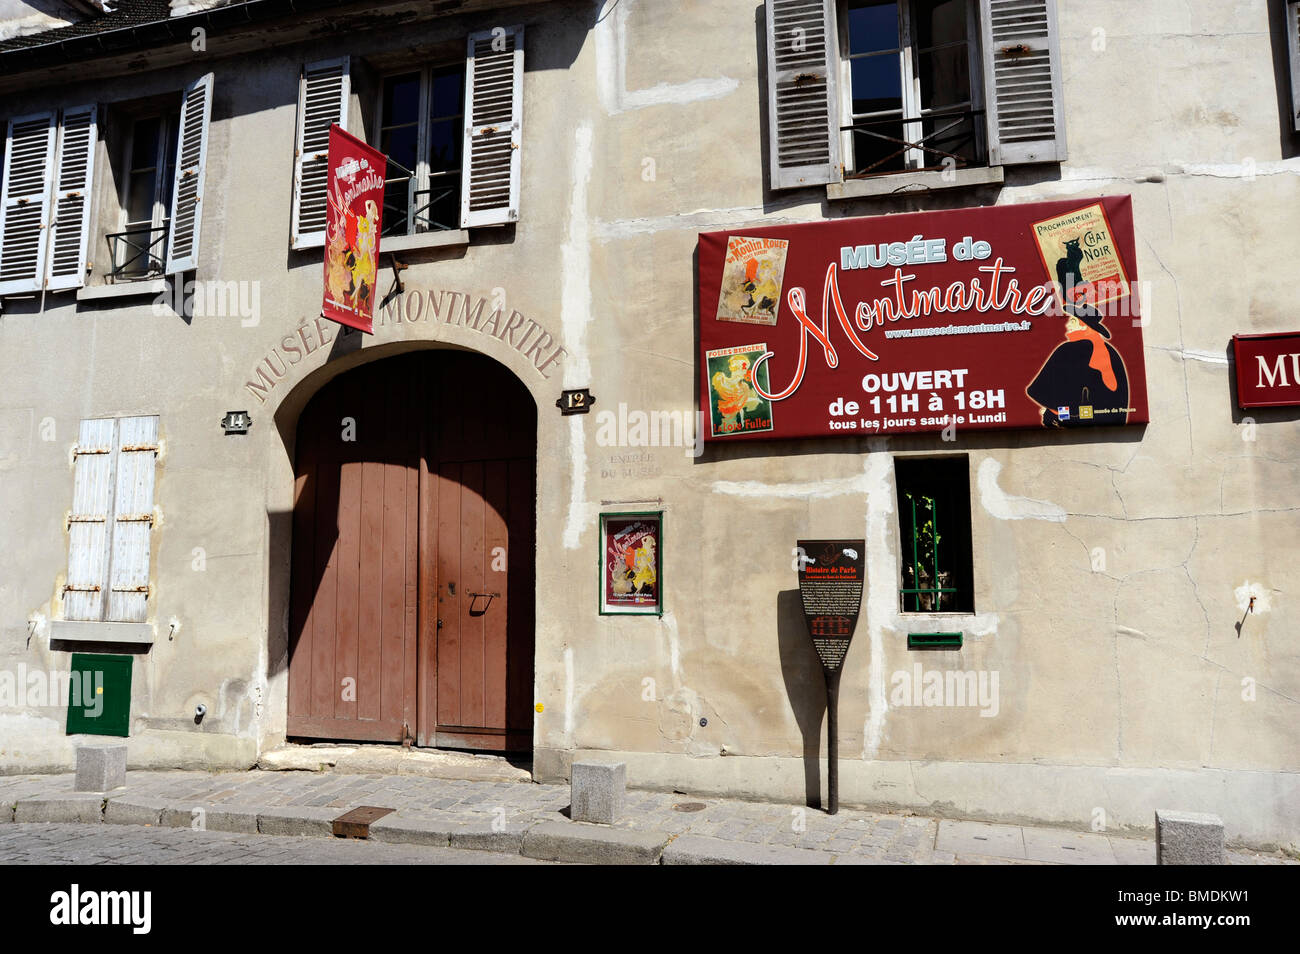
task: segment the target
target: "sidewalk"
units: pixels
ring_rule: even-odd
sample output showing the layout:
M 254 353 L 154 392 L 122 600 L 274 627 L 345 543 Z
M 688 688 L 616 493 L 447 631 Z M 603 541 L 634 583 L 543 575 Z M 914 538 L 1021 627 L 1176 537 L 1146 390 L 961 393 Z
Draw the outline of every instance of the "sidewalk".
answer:
M 350 809 L 364 805 L 396 809 L 370 826 L 370 839 L 392 843 L 486 850 L 540 859 L 585 863 L 698 864 L 1155 864 L 1153 840 L 1073 831 L 842 810 L 835 816 L 797 806 L 629 790 L 623 819 L 613 827 L 570 822 L 568 786 L 531 784 L 526 773 L 501 760 L 452 755 L 381 750 L 339 750 L 343 755 L 325 757 L 319 748 L 296 748 L 263 764 L 300 763 L 325 770 L 231 772 L 129 771 L 125 788 L 102 795 L 73 792 L 74 775 L 0 776 L 0 823 L 96 822 L 280 835 L 332 836 L 332 821 Z M 1298 863 L 1278 855 L 1229 850 L 1229 864 Z

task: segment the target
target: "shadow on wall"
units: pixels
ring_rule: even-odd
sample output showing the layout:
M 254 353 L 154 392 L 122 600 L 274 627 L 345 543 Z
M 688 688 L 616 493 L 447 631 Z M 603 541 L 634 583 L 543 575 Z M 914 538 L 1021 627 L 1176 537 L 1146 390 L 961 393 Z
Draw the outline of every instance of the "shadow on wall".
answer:
M 821 808 L 820 756 L 822 748 L 823 724 L 827 706 L 824 674 L 808 635 L 800 592 L 795 589 L 778 592 L 777 597 L 777 634 L 782 673 L 791 707 L 803 737 L 803 749 L 806 801 L 808 807 Z

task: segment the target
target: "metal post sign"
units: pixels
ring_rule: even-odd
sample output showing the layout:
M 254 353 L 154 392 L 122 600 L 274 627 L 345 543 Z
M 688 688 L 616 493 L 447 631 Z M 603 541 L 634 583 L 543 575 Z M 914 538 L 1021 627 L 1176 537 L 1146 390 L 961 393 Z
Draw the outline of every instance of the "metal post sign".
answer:
M 1068 428 L 1145 423 L 1148 415 L 1131 200 L 1127 195 L 815 222 L 700 234 L 699 243 L 699 408 L 710 417 L 705 440 L 853 437 L 934 432 L 953 429 Z
M 823 668 L 827 692 L 828 730 L 828 813 L 835 814 L 838 809 L 838 777 L 837 710 L 839 682 L 843 664 L 858 620 L 865 577 L 865 540 L 798 540 L 799 588 L 809 633 Z

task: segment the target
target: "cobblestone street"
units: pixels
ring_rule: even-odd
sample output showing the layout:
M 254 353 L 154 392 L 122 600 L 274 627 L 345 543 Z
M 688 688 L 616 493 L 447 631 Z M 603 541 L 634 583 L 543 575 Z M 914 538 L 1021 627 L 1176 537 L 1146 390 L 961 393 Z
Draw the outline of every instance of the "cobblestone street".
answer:
M 515 855 L 437 847 L 378 843 L 365 840 L 252 835 L 174 828 L 81 824 L 24 824 L 0 828 L 0 863 L 52 865 L 157 864 L 202 865 L 408 865 L 453 864 L 489 865 L 540 864 L 547 863 Z

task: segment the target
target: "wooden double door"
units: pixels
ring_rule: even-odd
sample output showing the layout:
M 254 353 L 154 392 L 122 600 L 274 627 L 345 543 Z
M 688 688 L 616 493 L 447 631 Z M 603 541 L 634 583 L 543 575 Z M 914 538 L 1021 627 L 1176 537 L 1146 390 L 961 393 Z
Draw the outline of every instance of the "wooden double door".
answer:
M 298 421 L 296 456 L 288 710 L 289 737 L 415 743 L 419 745 L 494 751 L 528 751 L 532 737 L 536 405 L 525 388 L 502 365 L 470 352 L 435 350 L 381 360 L 345 373 L 315 395 Z

